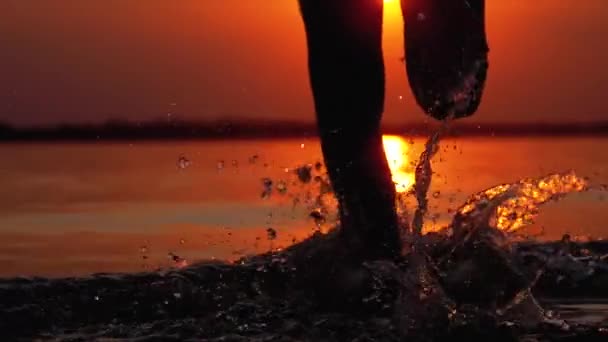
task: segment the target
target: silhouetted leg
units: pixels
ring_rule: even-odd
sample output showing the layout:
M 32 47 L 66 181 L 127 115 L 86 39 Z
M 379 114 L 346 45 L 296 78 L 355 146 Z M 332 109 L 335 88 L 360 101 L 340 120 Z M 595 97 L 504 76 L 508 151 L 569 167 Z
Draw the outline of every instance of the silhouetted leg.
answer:
M 450 112 L 454 112 L 455 117 L 471 116 L 477 109 L 481 100 L 488 67 L 487 55 L 488 51 L 485 30 L 485 0 L 401 0 L 405 26 L 406 67 L 409 83 L 418 104 L 427 113 L 437 119 L 444 119 Z
M 384 100 L 384 69 L 382 47 L 383 2 L 379 0 L 299 0 L 306 29 L 309 55 L 309 70 L 323 154 L 332 184 L 340 204 L 341 232 L 356 247 L 366 246 L 376 256 L 394 256 L 400 252 L 400 242 L 395 209 L 395 190 L 383 148 L 380 126 Z

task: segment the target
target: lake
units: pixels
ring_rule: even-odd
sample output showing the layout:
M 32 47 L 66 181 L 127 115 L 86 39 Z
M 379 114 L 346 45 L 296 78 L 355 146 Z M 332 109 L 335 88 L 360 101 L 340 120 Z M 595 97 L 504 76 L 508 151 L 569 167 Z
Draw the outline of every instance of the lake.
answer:
M 268 140 L 90 143 L 0 144 L 0 276 L 73 276 L 101 272 L 142 271 L 172 265 L 169 252 L 189 261 L 214 258 L 231 259 L 247 254 L 286 246 L 311 234 L 316 227 L 303 206 L 294 204 L 294 198 L 304 195 L 307 190 L 302 184 L 292 185 L 294 167 L 322 160 L 317 139 Z M 433 161 L 434 177 L 430 192 L 430 210 L 426 228 L 433 229 L 449 223 L 451 209 L 455 209 L 473 193 L 498 184 L 569 170 L 590 178 L 592 184 L 608 183 L 608 138 L 461 138 L 442 141 L 440 151 Z M 561 202 L 544 206 L 536 224 L 527 230 L 531 235 L 543 231 L 542 239 L 557 239 L 565 233 L 583 237 L 602 238 L 608 235 L 608 203 L 600 191 L 572 195 Z M 408 173 L 423 147 L 424 140 L 404 138 L 397 151 Z M 264 177 L 287 181 L 288 194 L 273 193 L 269 198 L 261 198 Z M 267 228 L 276 229 L 277 239 L 268 239 Z M 182 156 L 192 164 L 178 162 Z

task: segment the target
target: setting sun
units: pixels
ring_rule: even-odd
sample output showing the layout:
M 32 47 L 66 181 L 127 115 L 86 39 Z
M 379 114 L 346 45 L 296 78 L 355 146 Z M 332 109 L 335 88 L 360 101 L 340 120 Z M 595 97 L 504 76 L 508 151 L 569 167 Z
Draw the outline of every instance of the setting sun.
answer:
M 404 139 L 398 136 L 384 135 L 383 138 L 383 144 L 386 156 L 392 175 L 392 179 L 395 184 L 397 193 L 402 193 L 408 191 L 414 183 L 415 177 L 413 172 L 408 171 L 408 167 L 409 159 L 407 155 L 409 148 L 409 146 Z

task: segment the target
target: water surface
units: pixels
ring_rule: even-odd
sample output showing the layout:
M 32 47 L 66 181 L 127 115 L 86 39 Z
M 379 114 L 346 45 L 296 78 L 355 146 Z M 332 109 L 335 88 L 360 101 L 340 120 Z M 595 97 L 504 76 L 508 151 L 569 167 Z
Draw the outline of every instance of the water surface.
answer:
M 0 240 L 0 276 L 33 275 L 55 276 L 82 275 L 97 272 L 135 271 L 173 265 L 167 254 L 172 252 L 189 260 L 212 258 L 235 258 L 241 255 L 285 246 L 310 234 L 316 228 L 303 205 L 293 206 L 293 198 L 275 193 L 268 199 L 261 199 L 262 178 L 269 177 L 274 180 L 288 180 L 288 192 L 305 196 L 306 187 L 291 184 L 292 175 L 290 168 L 322 160 L 317 139 L 293 139 L 264 141 L 90 143 L 78 144 L 0 144 Z M 435 174 L 430 192 L 429 214 L 425 229 L 435 229 L 449 221 L 451 209 L 456 209 L 471 194 L 497 184 L 573 169 L 596 184 L 608 183 L 608 138 L 520 138 L 497 139 L 483 138 L 467 139 L 442 140 L 440 151 L 432 163 Z M 608 217 L 608 204 L 599 191 L 573 196 L 562 202 L 544 207 L 537 224 L 528 230 L 532 235 L 543 231 L 545 239 L 555 239 L 567 232 L 575 236 L 606 237 Z M 423 147 L 424 140 L 415 140 L 403 150 L 407 163 L 414 163 Z M 187 168 L 179 168 L 178 161 L 182 155 L 193 163 Z M 266 230 L 270 227 L 278 231 L 277 240 L 268 240 Z

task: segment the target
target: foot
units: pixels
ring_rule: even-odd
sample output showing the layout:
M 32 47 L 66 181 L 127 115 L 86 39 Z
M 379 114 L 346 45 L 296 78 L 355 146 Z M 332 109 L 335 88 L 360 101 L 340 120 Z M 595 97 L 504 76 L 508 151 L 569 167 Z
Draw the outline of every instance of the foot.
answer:
M 451 114 L 456 118 L 473 115 L 480 103 L 488 67 L 487 55 L 488 49 L 485 32 L 485 0 L 402 0 L 405 24 L 406 67 L 410 86 L 418 104 L 424 111 L 435 119 L 442 120 Z

